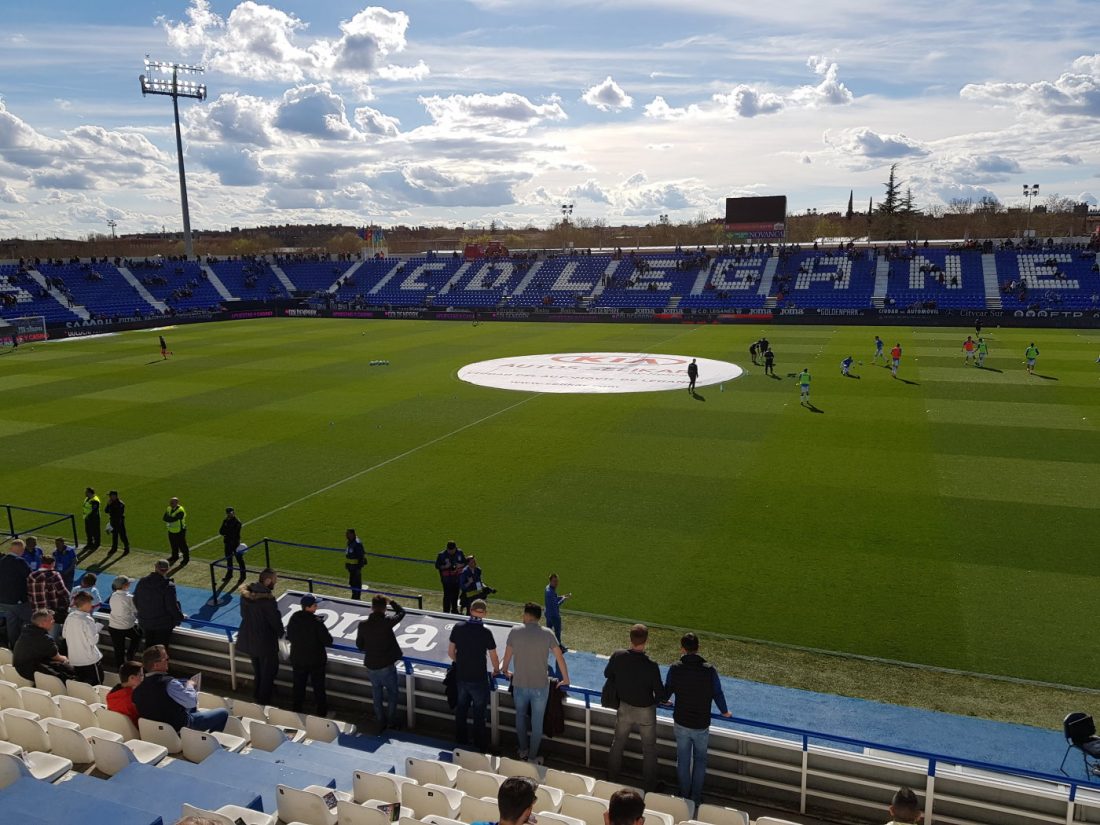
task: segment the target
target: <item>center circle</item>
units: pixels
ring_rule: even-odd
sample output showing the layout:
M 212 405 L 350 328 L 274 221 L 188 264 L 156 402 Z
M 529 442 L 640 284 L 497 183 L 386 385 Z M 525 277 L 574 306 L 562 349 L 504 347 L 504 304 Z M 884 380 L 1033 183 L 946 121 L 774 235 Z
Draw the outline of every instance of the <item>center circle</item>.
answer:
M 548 393 L 621 393 L 684 390 L 688 387 L 688 365 L 694 360 L 689 356 L 647 353 L 599 352 L 555 353 L 506 357 L 468 364 L 458 371 L 459 379 L 477 385 L 501 389 Z M 738 378 L 744 371 L 734 363 L 703 358 L 695 358 L 698 374 L 696 387 L 715 385 Z

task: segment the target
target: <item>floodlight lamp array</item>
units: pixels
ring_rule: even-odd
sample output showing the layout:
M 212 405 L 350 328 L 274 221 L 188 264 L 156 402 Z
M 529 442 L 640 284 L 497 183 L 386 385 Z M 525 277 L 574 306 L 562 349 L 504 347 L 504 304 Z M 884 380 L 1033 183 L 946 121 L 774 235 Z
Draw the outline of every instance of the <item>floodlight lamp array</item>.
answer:
M 207 94 L 207 88 L 205 84 L 198 83 L 191 81 L 181 81 L 174 78 L 170 79 L 150 78 L 142 74 L 139 78 L 141 85 L 142 94 L 154 94 L 193 98 L 201 101 L 205 99 Z
M 180 64 L 171 62 L 150 60 L 147 56 L 144 61 L 145 67 L 147 72 L 161 72 L 167 74 L 202 74 L 206 68 L 200 65 Z

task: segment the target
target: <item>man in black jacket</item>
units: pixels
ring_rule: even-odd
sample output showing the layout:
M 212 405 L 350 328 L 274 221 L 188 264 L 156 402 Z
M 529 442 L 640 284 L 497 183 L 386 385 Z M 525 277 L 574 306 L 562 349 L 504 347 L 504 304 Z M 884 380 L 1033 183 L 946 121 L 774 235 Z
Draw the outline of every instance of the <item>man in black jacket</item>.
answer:
M 695 634 L 688 632 L 681 637 L 681 661 L 670 666 L 664 685 L 665 693 L 670 699 L 675 695 L 674 730 L 677 746 L 677 771 L 680 795 L 700 805 L 707 760 L 711 703 L 715 704 L 724 717 L 730 717 L 717 670 L 698 654 L 699 642 Z
M 659 667 L 645 652 L 648 639 L 648 628 L 643 624 L 634 624 L 630 630 L 631 648 L 613 652 L 603 674 L 614 686 L 620 702 L 617 713 L 615 731 L 608 762 L 608 769 L 610 781 L 617 781 L 621 768 L 622 754 L 632 729 L 637 726 L 641 742 L 643 758 L 643 787 L 648 792 L 655 788 L 657 768 L 657 750 L 656 707 L 665 697 Z
M 55 623 L 53 611 L 46 609 L 39 609 L 32 614 L 31 621 L 24 627 L 13 652 L 13 664 L 16 670 L 23 678 L 33 681 L 35 672 L 41 672 L 66 680 L 74 678 L 75 672 L 65 656 L 61 655 L 50 632 Z
M 301 610 L 291 616 L 286 627 L 286 636 L 290 643 L 290 662 L 293 671 L 292 710 L 302 713 L 307 682 L 312 685 L 317 715 L 327 717 L 328 710 L 326 688 L 327 647 L 333 645 L 333 639 L 323 620 L 316 615 L 318 600 L 314 595 L 304 595 L 300 601 Z
M 261 705 L 270 705 L 279 666 L 278 641 L 285 633 L 273 590 L 278 578 L 276 572 L 270 568 L 266 568 L 260 573 L 258 581 L 241 587 L 239 591 L 241 598 L 240 605 L 241 621 L 237 638 L 237 649 L 251 657 L 254 673 L 254 700 Z
M 364 652 L 364 662 L 372 688 L 374 713 L 378 724 L 378 734 L 382 733 L 389 727 L 400 730 L 400 721 L 397 714 L 398 678 L 396 663 L 402 659 L 402 652 L 393 629 L 406 617 L 402 606 L 392 599 L 388 603 L 395 613 L 391 616 L 387 615 L 387 598 L 381 595 L 375 595 L 372 600 L 372 613 L 357 626 L 356 647 Z M 384 698 L 386 710 L 383 714 Z
M 108 502 L 104 509 L 108 516 L 109 521 L 108 526 L 112 536 L 111 554 L 115 553 L 118 548 L 119 540 L 123 545 L 123 555 L 129 554 L 130 548 L 125 522 L 125 504 L 121 500 L 117 491 L 112 490 L 108 492 Z
M 226 571 L 223 578 L 227 580 L 233 577 L 234 561 L 236 557 L 237 549 L 241 542 L 242 523 L 237 516 L 233 507 L 227 507 L 225 510 L 226 516 L 221 525 L 219 532 L 223 539 L 224 554 L 226 563 Z M 239 559 L 241 576 L 243 580 L 245 573 L 244 558 Z
M 15 539 L 10 543 L 9 552 L 0 557 L 0 617 L 5 620 L 9 647 L 14 649 L 23 624 L 29 617 L 29 607 L 27 581 L 31 568 L 24 556 L 25 544 L 22 539 Z
M 146 647 L 151 647 L 159 644 L 169 647 L 173 629 L 181 622 L 184 617 L 178 601 L 175 585 L 167 575 L 171 564 L 166 560 L 160 560 L 155 563 L 154 571 L 139 580 L 134 590 L 133 603 L 138 615 L 138 623 L 144 632 Z

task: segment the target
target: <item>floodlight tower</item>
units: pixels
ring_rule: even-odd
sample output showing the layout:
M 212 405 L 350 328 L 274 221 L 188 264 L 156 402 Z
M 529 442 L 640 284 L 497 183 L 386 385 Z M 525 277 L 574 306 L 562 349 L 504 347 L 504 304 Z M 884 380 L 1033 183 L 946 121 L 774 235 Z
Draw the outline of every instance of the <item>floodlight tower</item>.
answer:
M 205 70 L 203 66 L 181 64 L 150 60 L 147 56 L 144 62 L 147 73 L 158 72 L 168 76 L 164 78 L 152 78 L 143 73 L 139 78 L 143 96 L 149 94 L 170 96 L 173 102 L 175 129 L 182 209 L 185 254 L 187 258 L 193 257 L 193 251 L 180 124 L 178 101 L 180 97 L 190 98 L 202 101 L 207 97 L 207 88 L 205 84 L 189 80 L 179 81 L 179 74 L 202 74 Z
M 1028 203 L 1027 224 L 1026 232 L 1030 237 L 1030 220 L 1033 209 L 1033 201 L 1039 194 L 1040 186 L 1037 184 L 1031 185 L 1023 184 L 1023 196 Z

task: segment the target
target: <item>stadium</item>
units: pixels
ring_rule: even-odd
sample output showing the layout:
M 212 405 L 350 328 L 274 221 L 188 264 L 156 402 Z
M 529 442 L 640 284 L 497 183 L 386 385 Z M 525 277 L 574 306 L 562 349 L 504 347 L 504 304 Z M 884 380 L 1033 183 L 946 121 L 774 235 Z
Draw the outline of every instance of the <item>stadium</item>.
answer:
M 630 825 L 809 825 L 917 821 L 962 825 L 1100 822 L 1100 752 L 1090 714 L 1098 693 L 1087 638 L 1100 445 L 1100 217 L 1081 201 L 1061 210 L 974 210 L 962 236 L 903 205 L 892 165 L 883 203 L 866 213 L 795 214 L 784 194 L 713 199 L 703 221 L 581 225 L 568 202 L 546 229 L 483 232 L 376 225 L 191 231 L 178 107 L 176 129 L 184 230 L 76 240 L 0 241 L 0 427 L 4 565 L 0 565 L 0 813 L 35 824 L 92 815 L 126 823 L 442 824 L 508 821 L 506 778 L 533 779 L 528 815 L 563 825 L 614 823 L 617 790 L 637 790 L 645 809 Z M 483 742 L 455 722 L 453 631 L 478 624 L 448 608 L 443 549 L 452 540 L 481 570 L 461 587 L 464 611 L 484 598 L 495 657 L 526 624 L 525 604 L 560 608 L 557 725 L 528 753 L 522 693 L 491 665 Z M 640 622 L 663 682 L 696 637 L 732 716 L 706 698 L 709 753 L 701 795 L 685 790 L 682 704 L 653 699 L 653 767 L 643 725 L 621 754 L 623 706 L 609 699 L 606 674 Z M 146 644 L 146 681 L 155 644 L 165 643 L 164 672 L 191 684 L 194 714 L 221 714 L 216 729 L 112 712 L 109 694 Z M 302 707 L 294 650 L 256 654 L 254 584 L 265 587 L 266 608 L 282 629 L 310 607 L 326 630 L 328 702 L 312 692 Z M 135 611 L 145 642 L 121 656 L 114 591 L 173 580 L 179 613 L 166 630 Z M 375 597 L 400 619 L 389 722 L 361 636 Z M 141 93 L 206 101 L 200 65 L 146 61 Z M 77 671 L 25 665 L 17 639 L 42 627 L 45 612 Z M 94 587 L 92 664 L 69 635 L 79 586 Z M 42 550 L 56 539 L 66 603 L 41 610 Z M 913 788 L 919 800 L 907 809 L 898 788 Z

